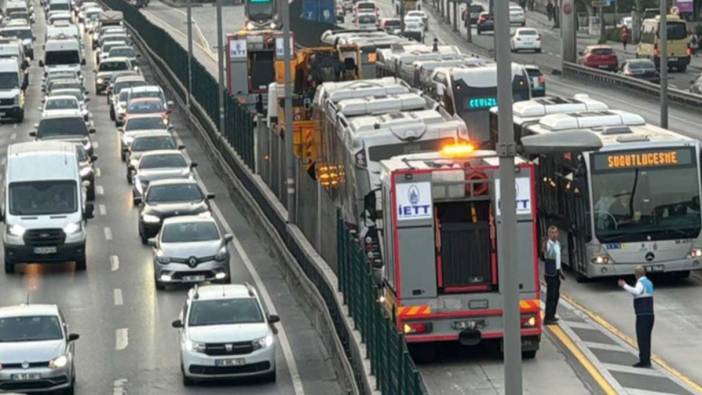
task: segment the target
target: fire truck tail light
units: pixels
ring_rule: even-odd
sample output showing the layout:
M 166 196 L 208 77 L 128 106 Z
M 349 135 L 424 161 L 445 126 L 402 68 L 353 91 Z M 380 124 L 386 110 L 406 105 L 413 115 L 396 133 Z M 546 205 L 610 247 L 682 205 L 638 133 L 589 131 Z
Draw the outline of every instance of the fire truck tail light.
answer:
M 456 144 L 451 144 L 443 146 L 440 151 L 440 154 L 445 157 L 465 157 L 471 154 L 476 148 L 471 144 L 465 143 L 454 143 Z
M 406 334 L 421 334 L 430 333 L 432 330 L 432 323 L 405 323 L 403 327 L 403 332 Z
M 521 327 L 524 328 L 532 328 L 536 326 L 537 322 L 536 316 L 534 315 L 522 315 L 521 318 Z

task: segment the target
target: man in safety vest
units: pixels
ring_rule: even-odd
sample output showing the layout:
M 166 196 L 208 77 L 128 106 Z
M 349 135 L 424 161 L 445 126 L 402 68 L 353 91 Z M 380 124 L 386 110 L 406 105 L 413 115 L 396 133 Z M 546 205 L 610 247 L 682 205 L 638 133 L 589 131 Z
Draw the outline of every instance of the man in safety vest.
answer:
M 630 286 L 621 278 L 618 282 L 619 286 L 634 296 L 634 306 L 636 317 L 636 329 L 637 341 L 639 349 L 639 362 L 633 365 L 634 367 L 651 368 L 650 356 L 651 350 L 651 335 L 654 323 L 654 315 L 653 298 L 654 288 L 652 282 L 646 277 L 646 273 L 644 267 L 640 265 L 635 267 L 636 284 L 634 287 Z
M 544 261 L 544 277 L 547 289 L 546 294 L 544 325 L 552 325 L 557 323 L 558 319 L 556 316 L 556 312 L 559 301 L 560 293 L 560 282 L 566 278 L 561 271 L 561 249 L 559 241 L 559 231 L 556 226 L 552 225 L 548 227 L 548 239 L 543 247 Z

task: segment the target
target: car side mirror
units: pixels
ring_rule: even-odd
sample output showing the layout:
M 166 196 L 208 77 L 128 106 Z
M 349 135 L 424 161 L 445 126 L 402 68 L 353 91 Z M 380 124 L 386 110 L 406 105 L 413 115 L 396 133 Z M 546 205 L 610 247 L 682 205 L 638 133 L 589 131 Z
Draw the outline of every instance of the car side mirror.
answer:
M 275 323 L 280 322 L 280 319 L 278 315 L 269 315 L 268 318 L 268 323 L 271 324 Z
M 215 198 L 215 194 L 213 193 L 207 193 L 206 198 L 209 199 L 213 199 Z
M 84 103 L 85 101 L 86 103 L 91 101 L 92 100 L 88 97 L 85 97 L 84 99 Z
M 91 161 L 94 162 L 96 162 L 98 160 L 98 156 L 94 155 L 91 156 Z
M 81 65 L 86 65 L 86 61 L 84 57 L 82 60 L 81 58 Z
M 124 128 L 122 127 L 118 127 L 117 130 L 119 133 L 123 133 L 124 132 Z
M 197 167 L 199 165 L 195 162 L 194 162 L 190 164 L 190 167 L 193 168 Z
M 98 70 L 97 69 L 93 69 L 93 73 L 96 74 L 97 74 Z
M 183 322 L 179 319 L 177 320 L 172 321 L 172 324 L 171 324 L 173 328 L 183 328 Z
M 37 132 L 35 131 L 31 131 L 30 133 L 29 131 L 29 136 L 31 137 L 35 137 L 37 136 Z
M 70 333 L 68 337 L 68 341 L 71 342 L 78 340 L 80 337 L 80 335 L 76 333 Z
M 180 150 L 184 150 L 186 148 L 185 145 L 181 144 L 182 145 L 178 145 L 177 149 Z
M 580 51 L 578 52 L 580 56 L 584 55 L 584 52 L 582 51 Z
M 234 236 L 232 235 L 234 234 L 226 234 L 225 233 L 224 238 L 225 243 L 229 243 L 232 242 Z
M 147 244 L 150 246 L 155 247 L 157 246 L 157 242 L 156 238 L 150 238 L 147 240 Z
M 94 207 L 93 203 L 87 203 L 85 207 L 85 211 L 84 218 L 86 219 L 90 219 L 94 217 Z
M 42 66 L 43 68 L 44 64 L 43 60 L 39 60 L 39 61 L 38 63 L 41 68 Z
M 173 125 L 170 125 L 166 128 L 170 131 L 173 131 L 175 129 Z
M 91 134 L 95 134 L 96 133 L 96 129 L 93 127 L 92 126 L 89 130 L 90 135 Z
M 135 196 L 133 200 L 136 205 L 137 203 L 137 205 L 142 203 L 142 197 L 140 196 Z

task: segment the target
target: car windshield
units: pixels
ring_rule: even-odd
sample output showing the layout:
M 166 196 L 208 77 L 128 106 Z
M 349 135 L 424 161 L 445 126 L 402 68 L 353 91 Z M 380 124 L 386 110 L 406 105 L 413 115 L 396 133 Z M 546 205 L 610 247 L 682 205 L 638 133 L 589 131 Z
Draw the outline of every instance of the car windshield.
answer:
M 18 73 L 14 72 L 6 73 L 0 73 L 0 90 L 10 90 L 19 88 L 19 80 Z
M 358 3 L 357 5 L 357 9 L 360 10 L 375 10 L 376 7 L 374 3 Z
M 61 11 L 66 10 L 70 10 L 70 8 L 69 3 L 52 3 L 54 4 L 50 4 L 49 9 L 51 11 L 57 10 Z
M 422 28 L 421 24 L 420 24 L 416 22 L 407 22 L 405 28 L 409 30 L 417 30 Z
M 125 47 L 127 48 L 115 48 L 111 49 L 108 56 L 113 57 L 134 57 L 135 53 L 133 49 L 129 47 Z
M 171 136 L 156 136 L 152 137 L 139 137 L 134 140 L 131 146 L 131 150 L 134 152 L 139 152 L 156 150 L 169 149 L 175 149 L 177 148 L 176 144 L 174 140 Z
M 220 236 L 216 226 L 213 222 L 200 222 L 180 223 L 181 222 L 165 225 L 162 231 L 162 237 L 161 241 L 164 243 L 177 243 L 194 242 L 215 241 L 220 239 Z
M 45 59 L 44 63 L 49 66 L 53 65 L 74 64 L 80 64 L 80 55 L 78 50 L 53 50 L 45 52 Z
M 200 201 L 204 199 L 199 187 L 195 184 L 188 183 L 186 184 L 175 184 L 155 186 L 151 186 L 145 200 L 149 203 L 177 202 L 192 201 Z
M 386 20 L 384 24 L 385 27 L 397 27 L 401 26 L 401 21 L 399 20 Z
M 32 33 L 31 29 L 5 29 L 0 32 L 1 36 L 10 37 L 14 37 L 22 39 L 31 39 L 32 37 Z
M 543 74 L 541 72 L 539 69 L 527 68 L 527 74 L 531 77 L 537 77 Z
M 130 94 L 130 99 L 145 98 L 158 98 L 162 99 L 163 97 L 162 92 L 159 90 L 140 90 L 138 91 L 132 91 L 131 96 Z
M 71 213 L 76 212 L 77 208 L 77 203 L 76 182 L 71 180 L 53 180 L 50 181 L 13 182 L 9 186 L 9 198 L 10 212 L 14 215 L 30 216 L 33 215 L 51 215 Z
M 165 129 L 164 120 L 160 117 L 149 117 L 131 118 L 127 120 L 124 130 L 126 131 L 141 130 L 161 130 Z
M 484 11 L 484 7 L 481 5 L 471 5 L 471 12 L 474 13 L 479 13 Z
M 121 61 L 104 61 L 100 63 L 99 67 L 99 71 L 102 72 L 119 71 L 128 70 L 129 66 L 127 62 Z
M 238 298 L 236 299 L 202 300 L 193 301 L 191 305 L 188 323 L 192 326 L 219 325 L 224 325 L 250 323 L 264 323 L 263 315 L 255 298 Z
M 604 56 L 611 55 L 613 52 L 611 48 L 594 48 L 596 49 L 592 49 L 591 52 L 593 55 Z
M 681 148 L 664 148 L 653 150 L 625 151 L 595 154 L 591 159 L 592 173 L 591 179 L 596 236 L 602 243 L 666 240 L 693 238 L 700 234 L 700 200 L 696 161 L 693 149 Z
M 179 154 L 164 154 L 160 155 L 151 155 L 142 157 L 139 166 L 140 169 L 165 168 L 173 168 L 186 167 L 187 165 L 185 160 L 183 156 Z
M 523 36 L 533 36 L 538 35 L 537 31 L 535 30 L 520 30 L 518 34 L 518 35 Z
M 80 89 L 82 88 L 82 84 L 77 81 L 73 81 L 75 82 L 60 82 L 52 83 L 49 90 L 49 93 L 60 89 Z
M 12 317 L 0 318 L 0 343 L 7 342 L 44 341 L 51 340 L 59 340 L 63 339 L 63 334 L 59 320 L 56 316 L 21 316 L 17 317 Z
M 40 121 L 37 131 L 37 137 L 42 138 L 58 136 L 88 136 L 89 132 L 85 122 L 82 117 L 66 117 L 64 118 L 45 118 Z
M 142 86 L 146 84 L 145 81 L 133 80 L 130 81 L 122 81 L 115 84 L 114 83 L 113 92 L 119 92 L 120 94 L 124 92 L 125 94 L 129 93 L 124 89 L 138 86 Z M 126 101 L 127 97 L 128 96 L 124 96 L 124 100 L 122 101 Z
M 160 101 L 151 100 L 147 101 L 130 101 L 127 110 L 129 114 L 151 113 L 162 112 L 163 108 Z
M 60 79 L 79 79 L 78 75 L 75 71 L 67 70 L 56 70 L 49 72 L 47 78 L 49 82 L 54 81 Z
M 638 61 L 629 61 L 627 64 L 630 69 L 654 69 L 655 65 L 650 61 L 645 60 L 642 60 Z
M 52 93 L 74 97 L 75 99 L 79 101 L 83 101 L 84 100 L 84 96 L 81 90 L 77 89 L 66 89 L 64 90 L 53 90 Z
M 45 109 L 48 110 L 76 109 L 79 107 L 76 98 L 48 98 Z

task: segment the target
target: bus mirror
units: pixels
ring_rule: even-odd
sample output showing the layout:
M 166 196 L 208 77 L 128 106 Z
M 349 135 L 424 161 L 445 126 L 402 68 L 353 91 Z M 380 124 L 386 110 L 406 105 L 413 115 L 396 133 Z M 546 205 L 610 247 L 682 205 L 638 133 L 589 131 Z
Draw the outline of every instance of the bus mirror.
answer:
M 602 147 L 602 141 L 596 134 L 588 131 L 573 131 L 569 132 L 563 132 L 556 134 L 542 134 L 523 137 L 519 149 L 520 153 L 529 155 L 548 154 L 557 154 L 570 152 L 597 151 Z
M 364 210 L 370 218 L 367 219 L 374 219 L 376 212 L 376 190 L 371 191 L 365 195 L 364 200 Z

